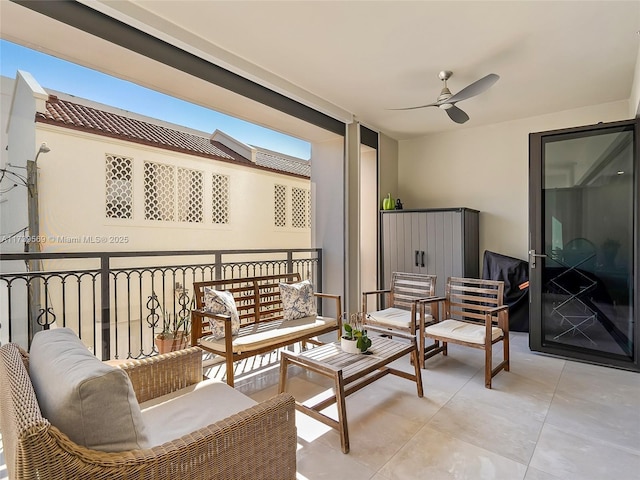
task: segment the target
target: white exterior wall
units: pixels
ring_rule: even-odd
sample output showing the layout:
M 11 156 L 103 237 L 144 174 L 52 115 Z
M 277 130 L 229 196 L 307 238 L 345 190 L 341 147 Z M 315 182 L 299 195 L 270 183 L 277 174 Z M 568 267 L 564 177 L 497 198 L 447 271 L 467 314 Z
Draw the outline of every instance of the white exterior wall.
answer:
M 3 81 L 2 88 L 13 88 L 13 100 L 8 102 L 3 91 L 2 104 L 2 127 L 5 131 L 2 137 L 2 166 L 26 178 L 26 160 L 34 160 L 40 143 L 37 143 L 34 120 L 36 111 L 43 108 L 47 94 L 28 73 L 19 71 L 14 82 Z M 3 253 L 18 253 L 24 251 L 24 237 L 29 234 L 27 230 L 17 233 L 28 226 L 27 201 L 27 189 L 25 184 L 9 175 L 5 175 L 2 188 L 8 188 L 15 183 L 16 187 L 0 196 L 0 223 L 1 241 L 0 248 Z M 12 326 L 12 340 L 26 347 L 28 334 L 26 291 L 17 288 L 11 310 Z M 2 288 L 0 292 L 0 344 L 6 343 L 9 337 L 8 332 L 9 304 L 7 296 L 8 289 Z M 25 272 L 25 262 L 0 262 L 0 267 L 3 272 Z M 8 115 L 4 110 L 8 105 Z
M 283 248 L 308 248 L 310 244 L 310 228 L 274 227 L 274 184 L 286 185 L 288 189 L 288 219 L 290 223 L 291 187 L 310 190 L 309 180 L 212 160 L 45 124 L 37 124 L 37 142 L 46 141 L 52 151 L 39 157 L 39 176 L 41 233 L 48 240 L 42 251 L 123 251 Z M 204 175 L 204 223 L 145 220 L 144 202 L 143 167 L 145 161 L 177 166 L 202 171 Z M 133 159 L 133 219 L 105 218 L 105 157 L 106 153 Z M 229 224 L 212 224 L 212 177 L 213 173 L 230 176 Z M 106 243 L 95 243 L 100 237 L 106 237 Z
M 488 250 L 523 259 L 527 258 L 528 244 L 528 188 L 529 174 L 528 133 L 628 119 L 628 101 L 621 101 L 503 123 L 442 133 L 399 142 L 399 182 L 398 195 L 402 198 L 405 209 L 451 207 L 469 207 L 480 211 L 480 254 L 481 262 L 484 251 Z
M 34 121 L 36 113 L 44 108 L 45 100 L 48 96 L 31 75 L 26 72 L 19 71 L 12 85 L 8 82 L 3 82 L 3 86 L 13 87 L 13 100 L 9 104 L 9 115 L 6 125 L 6 136 L 2 139 L 7 143 L 1 147 L 6 150 L 2 160 L 12 165 L 5 168 L 26 178 L 26 160 L 34 160 L 39 147 Z M 7 237 L 28 226 L 27 199 L 27 190 L 26 185 L 6 174 L 2 187 L 7 189 L 13 182 L 19 186 L 2 195 L 2 203 L 0 203 L 0 232 Z M 24 251 L 24 242 L 5 239 L 1 246 L 4 253 Z M 21 234 L 22 238 L 29 233 L 25 231 Z
M 323 258 L 323 279 L 322 292 L 341 295 L 344 302 L 345 294 L 346 257 L 345 192 L 345 176 L 344 171 L 345 141 L 341 139 L 324 142 L 316 142 L 312 144 L 312 156 L 313 160 L 312 177 L 312 230 L 313 234 L 312 247 L 322 248 Z M 323 305 L 323 314 L 330 315 L 335 314 L 335 302 L 326 300 Z

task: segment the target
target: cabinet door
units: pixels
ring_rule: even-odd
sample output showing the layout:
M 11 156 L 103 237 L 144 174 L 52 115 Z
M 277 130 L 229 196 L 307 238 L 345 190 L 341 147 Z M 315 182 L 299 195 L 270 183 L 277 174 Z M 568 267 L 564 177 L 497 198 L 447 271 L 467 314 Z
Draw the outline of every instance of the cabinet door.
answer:
M 420 246 L 424 236 L 424 226 L 419 223 L 419 219 L 425 218 L 423 214 L 412 212 L 405 212 L 401 213 L 390 213 L 382 214 L 383 242 L 383 287 L 387 289 L 393 272 L 423 273 L 425 269 L 421 265 L 422 259 L 427 257 L 420 253 L 425 249 Z
M 460 212 L 450 211 L 426 212 L 426 273 L 436 275 L 436 295 L 444 295 L 444 289 L 448 276 L 462 276 L 462 232 Z
M 427 221 L 428 215 L 424 212 L 414 212 L 412 216 L 413 241 L 412 245 L 414 273 L 427 274 L 428 270 L 427 266 L 428 262 L 427 254 L 428 248 L 428 234 Z

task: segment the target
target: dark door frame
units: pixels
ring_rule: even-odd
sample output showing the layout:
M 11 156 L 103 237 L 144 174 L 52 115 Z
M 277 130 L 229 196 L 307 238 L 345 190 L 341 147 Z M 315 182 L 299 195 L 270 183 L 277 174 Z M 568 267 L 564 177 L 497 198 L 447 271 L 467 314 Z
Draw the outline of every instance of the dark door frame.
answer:
M 638 321 L 640 302 L 640 270 L 639 266 L 640 254 L 640 171 L 640 118 L 628 120 L 534 133 L 529 133 L 529 255 L 530 301 L 529 344 L 531 350 L 571 358 L 577 360 L 632 370 L 640 371 L 640 325 Z M 580 136 L 587 132 L 608 131 L 632 127 L 634 131 L 633 153 L 634 157 L 634 197 L 633 236 L 634 240 L 632 273 L 633 279 L 633 297 L 634 315 L 633 352 L 631 361 L 610 358 L 605 354 L 599 355 L 578 351 L 568 354 L 567 349 L 552 345 L 545 345 L 542 326 L 542 277 L 545 248 L 542 225 L 543 205 L 542 189 L 543 173 L 543 138 L 555 136 Z M 534 268 L 534 262 L 539 265 Z

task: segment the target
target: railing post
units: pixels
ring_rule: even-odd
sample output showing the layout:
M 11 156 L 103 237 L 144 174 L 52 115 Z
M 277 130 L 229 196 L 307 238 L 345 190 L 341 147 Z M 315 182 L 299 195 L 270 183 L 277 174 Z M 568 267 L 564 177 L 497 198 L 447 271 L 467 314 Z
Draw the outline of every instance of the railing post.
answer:
M 289 251 L 287 253 L 287 273 L 293 272 L 293 252 Z
M 316 273 L 317 277 L 316 279 L 317 285 L 320 290 L 324 292 L 323 278 L 322 271 L 323 270 L 322 263 L 322 249 L 316 249 L 317 261 L 317 266 Z M 320 304 L 318 311 L 319 314 L 322 315 L 322 301 Z M 341 312 L 337 312 L 337 316 L 341 314 Z
M 322 249 L 316 249 L 317 261 L 317 285 L 324 289 L 323 280 L 323 266 Z
M 214 256 L 214 273 L 215 271 L 214 280 L 218 280 L 222 279 L 222 262 L 221 253 L 215 253 Z
M 100 255 L 101 287 L 101 339 L 102 355 L 101 360 L 110 360 L 110 274 L 109 255 L 105 253 Z

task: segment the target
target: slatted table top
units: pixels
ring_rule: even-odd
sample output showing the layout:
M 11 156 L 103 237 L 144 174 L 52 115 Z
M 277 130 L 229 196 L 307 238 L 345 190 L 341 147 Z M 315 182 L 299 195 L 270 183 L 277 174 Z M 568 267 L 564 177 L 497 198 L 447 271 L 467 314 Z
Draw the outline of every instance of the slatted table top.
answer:
M 367 353 L 361 354 L 345 353 L 341 348 L 339 343 L 330 343 L 295 354 L 283 352 L 288 356 L 308 366 L 315 366 L 322 370 L 336 372 L 342 371 L 342 376 L 347 382 L 351 379 L 360 377 L 413 351 L 415 347 L 412 343 L 401 342 L 382 337 L 373 337 L 372 344 Z

